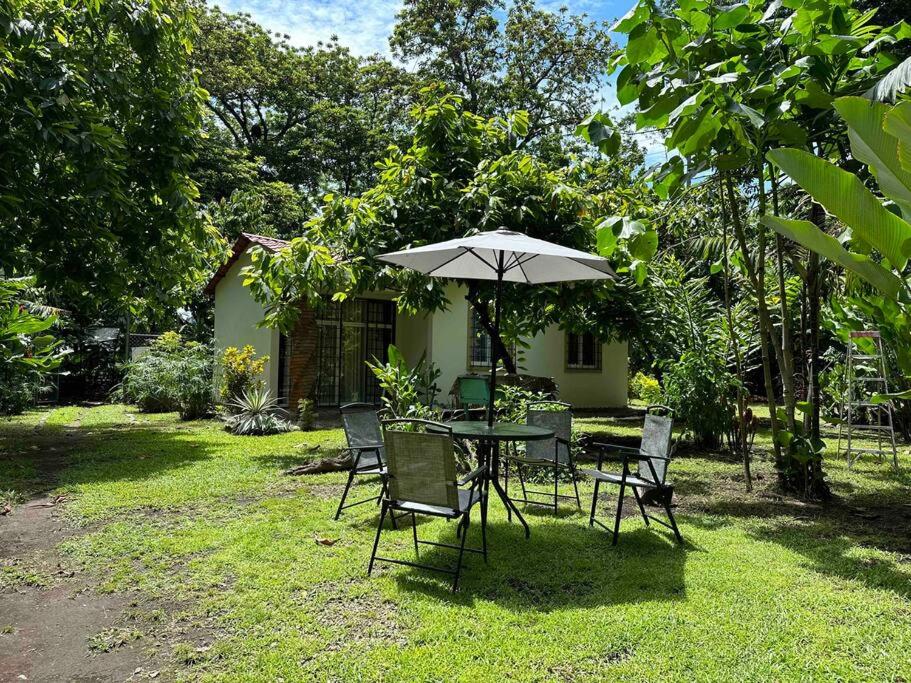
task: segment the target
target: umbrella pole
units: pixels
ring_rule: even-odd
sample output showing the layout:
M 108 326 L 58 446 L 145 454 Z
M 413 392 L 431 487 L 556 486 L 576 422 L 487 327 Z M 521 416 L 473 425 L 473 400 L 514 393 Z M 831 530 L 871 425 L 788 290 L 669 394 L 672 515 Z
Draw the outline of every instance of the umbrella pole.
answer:
M 499 348 L 494 339 L 499 339 L 499 333 L 501 310 L 501 302 L 502 282 L 504 271 L 503 265 L 504 259 L 503 251 L 500 251 L 497 267 L 497 277 L 495 293 L 494 332 L 494 338 L 491 339 L 491 370 L 490 389 L 487 420 L 490 428 L 493 424 L 497 375 L 498 355 Z

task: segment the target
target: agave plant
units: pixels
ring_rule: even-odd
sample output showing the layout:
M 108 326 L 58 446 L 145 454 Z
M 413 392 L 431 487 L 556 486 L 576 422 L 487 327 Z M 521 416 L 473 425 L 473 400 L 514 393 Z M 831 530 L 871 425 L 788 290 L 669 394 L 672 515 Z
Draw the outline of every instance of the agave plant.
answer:
M 291 431 L 291 424 L 277 415 L 278 403 L 268 390 L 261 388 L 254 388 L 248 391 L 244 391 L 242 395 L 231 400 L 229 405 L 235 413 L 226 420 L 226 429 L 236 435 L 265 435 Z

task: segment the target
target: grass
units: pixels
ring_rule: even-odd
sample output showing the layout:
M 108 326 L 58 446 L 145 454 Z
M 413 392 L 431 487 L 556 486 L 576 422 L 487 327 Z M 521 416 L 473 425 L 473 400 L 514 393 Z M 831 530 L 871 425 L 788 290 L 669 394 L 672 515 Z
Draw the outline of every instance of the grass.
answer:
M 834 455 L 826 463 L 837 501 L 822 507 L 777 497 L 768 489 L 774 474 L 766 461 L 756 461 L 757 491 L 744 494 L 738 464 L 716 454 L 687 452 L 671 466 L 681 505 L 678 517 L 687 545 L 681 549 L 634 517 L 624 519 L 620 544 L 612 548 L 607 534 L 587 528 L 587 513 L 528 513 L 533 535 L 527 542 L 516 524 L 509 525 L 498 501 L 491 505 L 489 565 L 470 557 L 459 594 L 449 594 L 446 579 L 409 568 L 384 566 L 369 580 L 364 574 L 377 518 L 375 506 L 355 507 L 338 521 L 332 519 L 345 474 L 292 478 L 281 472 L 312 457 L 308 449 L 319 444 L 319 455 L 331 455 L 344 439 L 339 429 L 261 437 L 233 437 L 208 421 L 181 423 L 173 415 L 146 416 L 120 406 L 37 411 L 0 425 L 0 489 L 29 492 L 53 477 L 54 492 L 68 496 L 64 511 L 72 525 L 86 528 L 60 547 L 68 562 L 96 576 L 97 591 L 133 591 L 177 611 L 183 623 L 202 624 L 214 634 L 212 645 L 200 649 L 176 635 L 171 653 L 177 677 L 207 680 L 518 680 L 828 680 L 911 679 L 911 554 L 908 474 L 892 474 L 887 466 L 864 460 L 850 472 Z M 637 435 L 635 424 L 604 418 L 580 418 L 578 426 L 603 438 Z M 411 530 L 383 532 L 383 551 L 411 559 Z M 418 527 L 422 538 L 452 542 L 456 525 L 427 520 Z M 102 650 L 145 627 L 101 634 L 90 645 Z M 40 465 L 33 444 L 66 452 L 50 465 Z M 424 561 L 444 562 L 444 550 L 423 550 Z M 375 484 L 366 484 L 357 495 L 379 491 Z M 590 501 L 591 486 L 582 482 L 583 500 Z M 468 541 L 478 540 L 475 524 Z

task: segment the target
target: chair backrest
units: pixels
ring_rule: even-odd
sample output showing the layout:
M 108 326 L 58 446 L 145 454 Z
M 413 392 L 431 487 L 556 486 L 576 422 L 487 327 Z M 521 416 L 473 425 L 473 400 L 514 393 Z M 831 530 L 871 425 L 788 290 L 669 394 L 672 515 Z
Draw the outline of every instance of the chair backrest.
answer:
M 489 402 L 490 391 L 489 390 L 489 382 L 486 377 L 467 375 L 459 377 L 459 401 L 460 407 L 463 407 L 472 405 L 487 406 Z
M 386 449 L 389 480 L 389 496 L 393 501 L 417 503 L 460 510 L 455 457 L 451 430 L 445 425 L 422 420 L 394 419 L 383 421 L 383 433 Z
M 379 418 L 373 405 L 360 403 L 354 403 L 340 407 L 343 425 L 348 445 L 353 448 L 357 447 L 370 446 L 383 443 L 383 436 Z
M 640 447 L 640 455 L 645 456 L 654 455 L 669 458 L 671 454 L 671 447 L 673 427 L 673 411 L 663 406 L 649 406 L 645 418 L 642 439 Z M 638 471 L 638 476 L 649 481 L 655 481 L 652 471 L 652 467 L 657 477 L 656 483 L 663 484 L 666 476 L 668 461 L 657 458 L 643 458 L 639 460 Z M 666 415 L 657 414 L 658 410 L 667 411 Z M 653 466 L 649 466 L 649 460 Z
M 572 406 L 567 403 L 556 401 L 542 401 L 528 404 L 526 419 L 527 424 L 546 428 L 554 432 L 555 436 L 570 443 L 572 435 Z M 568 449 L 563 444 L 555 448 L 556 438 L 543 440 L 529 441 L 526 446 L 526 457 L 531 459 L 552 461 L 556 458 L 558 462 L 565 464 L 569 462 L 570 455 Z

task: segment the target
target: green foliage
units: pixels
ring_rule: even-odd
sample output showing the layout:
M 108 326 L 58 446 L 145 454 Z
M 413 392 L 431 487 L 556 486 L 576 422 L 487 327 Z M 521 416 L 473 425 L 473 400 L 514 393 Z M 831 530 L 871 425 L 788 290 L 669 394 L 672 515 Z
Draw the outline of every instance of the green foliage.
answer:
M 288 239 L 299 235 L 307 218 L 307 208 L 304 197 L 291 186 L 281 182 L 263 182 L 246 189 L 235 190 L 229 197 L 212 204 L 210 210 L 212 222 L 226 238 L 232 241 L 243 232 Z
M 214 194 L 204 196 L 204 200 L 224 200 L 235 189 L 259 192 L 273 180 L 285 183 L 303 193 L 305 206 L 316 202 L 325 191 L 355 192 L 367 186 L 375 176 L 374 165 L 403 128 L 402 120 L 408 108 L 411 78 L 403 69 L 378 56 L 359 58 L 333 40 L 309 48 L 292 47 L 288 40 L 261 27 L 245 14 L 230 14 L 210 6 L 199 13 L 200 33 L 191 59 L 199 71 L 200 83 L 208 93 L 206 104 L 211 114 L 210 126 L 224 132 L 214 136 L 204 148 L 204 178 Z M 232 177 L 234 169 L 246 177 L 251 167 L 257 177 L 250 185 L 242 186 Z
M 639 371 L 629 380 L 629 391 L 630 397 L 639 399 L 650 405 L 661 404 L 665 398 L 660 384 L 658 380 Z
M 156 339 L 142 356 L 126 364 L 124 378 L 117 394 L 119 399 L 136 404 L 141 411 L 153 413 L 178 411 L 183 420 L 196 419 L 210 413 L 212 405 L 213 359 L 210 347 L 196 342 L 185 342 L 177 333 L 167 332 Z
M 411 110 L 415 125 L 409 147 L 393 147 L 380 165 L 378 183 L 358 197 L 327 196 L 321 213 L 308 223 L 306 237 L 293 241 L 290 249 L 275 255 L 254 251 L 254 265 L 248 269 L 246 282 L 267 311 L 267 320 L 286 328 L 294 322 L 302 296 L 317 306 L 329 291 L 342 298 L 350 290 L 392 289 L 401 293 L 397 302 L 403 311 L 434 311 L 446 308 L 445 282 L 403 269 L 391 268 L 372 258 L 381 253 L 462 236 L 476 230 L 506 228 L 582 250 L 596 250 L 596 230 L 606 217 L 642 204 L 648 189 L 613 169 L 620 181 L 589 163 L 559 168 L 520 148 L 528 127 L 528 115 L 520 111 L 503 118 L 484 119 L 468 111 L 460 98 L 431 87 L 423 92 L 423 102 Z M 503 300 L 504 337 L 533 336 L 553 323 L 597 333 L 604 341 L 633 331 L 638 320 L 630 291 L 634 283 L 625 280 L 617 282 L 579 282 L 570 287 L 505 286 Z M 608 253 L 618 273 L 637 270 L 647 252 L 647 237 L 640 246 L 638 232 L 620 235 Z M 493 299 L 493 285 L 473 280 L 468 285 L 468 299 L 484 320 Z M 615 192 L 605 190 L 605 185 L 624 188 Z
M 313 400 L 304 398 L 298 400 L 298 425 L 302 431 L 312 431 L 315 420 L 315 406 Z
M 196 27 L 187 3 L 136 3 L 125 0 L 61 4 L 55 0 L 9 0 L 0 4 L 0 150 L 0 209 L 4 246 L 0 253 L 0 270 L 6 273 L 33 273 L 51 301 L 81 315 L 109 314 L 118 305 L 162 307 L 175 304 L 205 276 L 211 236 L 195 205 L 198 190 L 189 175 L 190 157 L 200 131 L 203 96 L 187 61 Z
M 536 141 L 540 138 L 556 139 L 573 129 L 593 108 L 603 67 L 613 46 L 603 25 L 569 13 L 565 8 L 555 11 L 539 7 L 531 0 L 469 0 L 465 2 L 451 2 L 444 0 L 407 0 L 401 9 L 390 42 L 394 55 L 404 63 L 416 64 L 418 76 L 426 83 L 438 81 L 463 98 L 469 111 L 482 116 L 504 116 L 510 111 L 523 110 L 529 113 L 528 140 Z
M 232 399 L 239 397 L 246 391 L 263 387 L 263 381 L 260 377 L 269 359 L 269 355 L 262 355 L 258 357 L 255 348 L 251 345 L 245 345 L 242 349 L 232 346 L 225 348 L 221 354 L 219 361 L 220 380 L 219 395 L 223 401 L 228 402 Z
M 0 415 L 19 414 L 32 403 L 47 374 L 58 367 L 66 353 L 50 331 L 57 321 L 57 316 L 41 310 L 40 306 L 29 303 L 22 299 L 33 282 L 31 278 L 0 279 Z
M 414 368 L 409 368 L 404 357 L 396 346 L 390 345 L 387 352 L 388 360 L 384 365 L 377 359 L 366 364 L 377 379 L 383 392 L 382 399 L 383 405 L 397 418 L 425 418 L 432 419 L 436 414 L 433 407 L 439 388 L 436 383 L 441 373 L 437 367 L 422 356 Z
M 290 431 L 293 427 L 290 423 L 283 419 L 277 414 L 278 406 L 276 399 L 272 397 L 270 391 L 259 386 L 245 391 L 240 395 L 231 400 L 228 404 L 233 413 L 225 422 L 225 429 L 238 436 L 262 436 Z
M 851 231 L 838 241 L 807 221 L 785 221 L 768 216 L 763 218 L 764 223 L 782 235 L 830 259 L 855 274 L 879 291 L 832 304 L 837 317 L 845 323 L 844 337 L 852 326 L 873 324 L 893 343 L 902 372 L 911 375 L 911 326 L 908 308 L 911 286 L 902 271 L 911 253 L 911 163 L 906 150 L 911 141 L 911 102 L 890 106 L 852 97 L 837 99 L 835 106 L 847 124 L 852 151 L 857 159 L 867 163 L 883 194 L 894 202 L 899 211 L 894 213 L 855 176 L 825 161 L 795 150 L 781 149 L 770 152 L 768 156 L 830 212 L 840 218 Z M 848 306 L 861 314 L 862 318 L 851 324 Z
M 731 422 L 736 391 L 736 380 L 726 367 L 723 361 L 716 356 L 694 352 L 685 352 L 678 361 L 669 365 L 663 376 L 666 400 L 677 416 L 685 421 L 696 442 L 704 446 L 717 447 Z
M 543 392 L 535 392 L 520 386 L 512 385 L 498 385 L 495 398 L 495 411 L 499 421 L 515 423 L 522 423 L 526 421 L 527 408 L 530 403 L 552 400 L 553 397 Z

